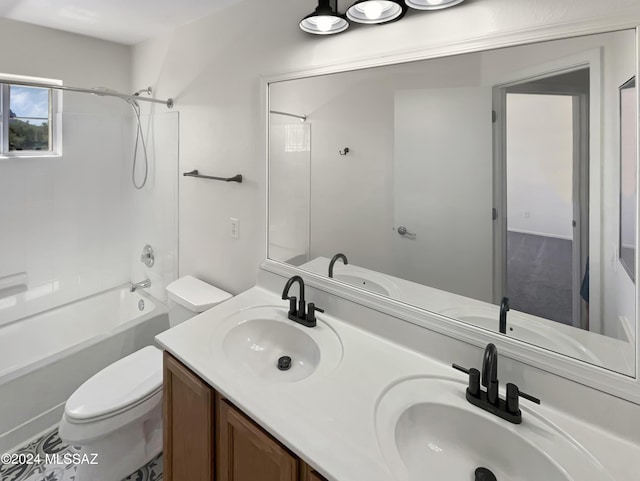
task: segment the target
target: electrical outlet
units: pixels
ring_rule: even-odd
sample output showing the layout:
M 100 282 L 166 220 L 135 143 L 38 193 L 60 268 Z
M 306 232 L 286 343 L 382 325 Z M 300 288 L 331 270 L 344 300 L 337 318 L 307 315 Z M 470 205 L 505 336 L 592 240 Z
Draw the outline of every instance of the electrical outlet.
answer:
M 231 237 L 235 239 L 239 239 L 239 220 L 235 218 L 230 218 L 230 233 Z

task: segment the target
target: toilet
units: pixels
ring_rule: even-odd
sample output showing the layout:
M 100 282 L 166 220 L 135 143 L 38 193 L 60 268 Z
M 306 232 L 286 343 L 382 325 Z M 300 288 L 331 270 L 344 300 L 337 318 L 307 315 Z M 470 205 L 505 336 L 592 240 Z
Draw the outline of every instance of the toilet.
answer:
M 153 346 L 147 346 L 109 365 L 82 384 L 67 400 L 64 413 L 59 425 L 60 438 L 67 444 L 81 448 L 80 457 L 83 461 L 77 468 L 75 481 L 120 481 L 150 461 L 162 451 L 162 388 L 163 376 L 162 351 Z M 191 276 L 185 276 L 166 286 L 169 302 L 169 322 L 172 327 L 230 298 L 230 294 Z

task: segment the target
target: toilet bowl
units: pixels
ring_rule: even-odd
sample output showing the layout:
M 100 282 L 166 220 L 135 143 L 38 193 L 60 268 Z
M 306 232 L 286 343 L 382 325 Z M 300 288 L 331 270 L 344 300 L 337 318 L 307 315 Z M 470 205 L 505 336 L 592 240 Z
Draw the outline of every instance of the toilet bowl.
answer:
M 83 461 L 77 466 L 76 481 L 120 481 L 147 463 L 162 451 L 162 351 L 153 346 L 148 346 L 111 364 L 82 384 L 67 400 L 64 413 L 59 425 L 60 438 L 66 443 L 80 448 L 79 459 Z M 170 300 L 169 319 L 172 327 L 230 298 L 230 294 L 190 276 L 185 276 L 167 286 L 167 293 Z

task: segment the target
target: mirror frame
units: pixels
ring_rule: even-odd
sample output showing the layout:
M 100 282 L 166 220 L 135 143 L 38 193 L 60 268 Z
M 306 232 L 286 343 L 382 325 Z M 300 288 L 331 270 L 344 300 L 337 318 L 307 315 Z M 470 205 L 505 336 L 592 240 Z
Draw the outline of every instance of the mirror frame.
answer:
M 296 275 L 303 276 L 307 285 L 405 321 L 483 349 L 490 342 L 496 344 L 502 355 L 539 369 L 627 400 L 640 405 L 640 344 L 636 334 L 634 376 L 626 375 L 511 338 L 505 338 L 487 330 L 419 308 L 268 258 L 269 180 L 269 84 L 277 82 L 383 66 L 414 61 L 431 59 L 540 42 L 604 33 L 621 30 L 635 30 L 636 56 L 636 78 L 640 78 L 640 15 L 624 17 L 620 16 L 606 19 L 594 18 L 584 21 L 518 30 L 461 40 L 457 42 L 437 44 L 414 50 L 402 50 L 384 57 L 362 57 L 343 63 L 324 65 L 260 77 L 263 146 L 265 158 L 265 190 L 264 245 L 262 269 L 286 278 Z M 640 301 L 640 283 L 636 283 L 636 333 L 638 333 L 638 305 Z M 640 234 L 640 209 L 636 210 L 636 234 Z M 638 279 L 638 256 L 636 256 L 635 273 Z M 640 149 L 638 149 L 638 171 L 640 175 Z M 636 206 L 640 207 L 640 195 L 636 196 Z M 640 122 L 638 122 L 638 139 L 640 139 Z M 640 95 L 638 105 L 640 113 Z
M 622 123 L 624 118 L 622 110 L 624 106 L 623 101 L 622 94 L 624 90 L 634 88 L 636 97 L 638 96 L 638 87 L 637 76 L 634 76 L 619 87 L 619 129 L 620 139 L 619 143 L 620 147 L 619 186 L 620 191 L 619 214 L 619 219 L 618 260 L 626 272 L 630 277 L 634 284 L 636 283 L 636 276 L 632 266 L 627 263 L 623 253 L 622 236 L 623 238 L 623 195 L 622 191 L 623 179 L 623 171 L 624 161 L 622 152 L 624 143 Z M 636 198 L 638 195 L 638 180 L 636 177 Z M 637 256 L 637 245 L 634 252 L 634 263 Z M 638 159 L 636 154 L 636 163 Z M 637 117 L 635 122 L 638 123 Z M 636 152 L 638 147 L 636 144 Z M 638 240 L 636 237 L 636 245 Z

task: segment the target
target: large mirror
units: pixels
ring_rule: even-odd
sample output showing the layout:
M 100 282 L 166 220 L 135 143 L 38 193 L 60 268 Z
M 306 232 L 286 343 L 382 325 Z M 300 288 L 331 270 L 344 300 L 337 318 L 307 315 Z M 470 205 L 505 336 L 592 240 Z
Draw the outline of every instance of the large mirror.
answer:
M 627 375 L 635 376 L 636 299 L 633 279 L 637 263 L 624 267 L 618 254 L 620 244 L 635 249 L 636 235 L 620 240 L 621 232 L 634 232 L 638 190 L 621 192 L 621 114 L 620 87 L 636 74 L 636 34 L 628 30 L 269 83 L 269 258 L 366 290 Z M 634 215 L 621 215 L 621 193 Z

